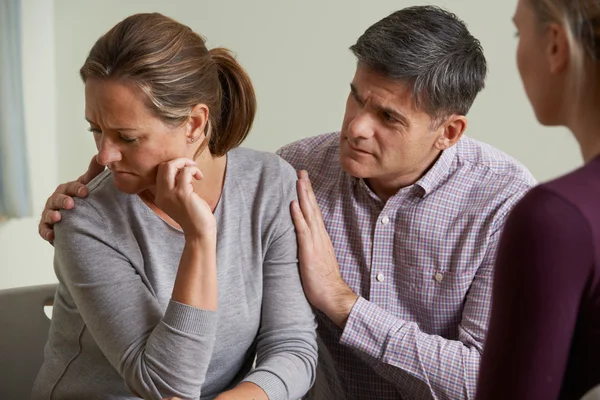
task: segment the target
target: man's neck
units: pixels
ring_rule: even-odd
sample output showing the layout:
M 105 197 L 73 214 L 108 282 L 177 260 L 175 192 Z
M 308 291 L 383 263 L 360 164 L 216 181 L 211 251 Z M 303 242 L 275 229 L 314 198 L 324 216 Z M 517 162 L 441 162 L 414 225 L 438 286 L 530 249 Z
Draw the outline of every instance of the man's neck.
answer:
M 374 193 L 381 199 L 384 204 L 401 189 L 412 185 L 424 176 L 438 160 L 442 153 L 441 151 L 427 158 L 421 163 L 408 171 L 402 171 L 375 178 L 366 178 L 365 182 Z

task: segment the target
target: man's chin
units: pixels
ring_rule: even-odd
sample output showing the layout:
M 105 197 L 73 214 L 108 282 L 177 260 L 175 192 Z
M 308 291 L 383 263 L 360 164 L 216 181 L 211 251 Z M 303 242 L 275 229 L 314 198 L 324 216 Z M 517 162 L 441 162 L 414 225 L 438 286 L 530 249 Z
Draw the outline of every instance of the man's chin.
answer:
M 366 167 L 359 162 L 349 157 L 340 157 L 340 164 L 343 170 L 350 175 L 356 178 L 366 179 L 370 176 Z

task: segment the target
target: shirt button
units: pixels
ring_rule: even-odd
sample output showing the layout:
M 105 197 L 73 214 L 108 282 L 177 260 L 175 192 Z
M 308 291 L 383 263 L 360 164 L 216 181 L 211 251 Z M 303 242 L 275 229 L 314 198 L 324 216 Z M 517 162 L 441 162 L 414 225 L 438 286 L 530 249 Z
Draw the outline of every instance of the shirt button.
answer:
M 438 272 L 438 273 L 435 274 L 435 280 L 439 283 L 441 283 L 442 282 L 444 277 L 443 274 Z
M 378 273 L 380 274 L 377 274 L 376 278 L 378 282 L 383 282 L 385 278 L 383 274 L 382 273 Z
M 381 223 L 385 225 L 389 223 L 389 217 L 386 216 L 382 217 L 381 222 Z

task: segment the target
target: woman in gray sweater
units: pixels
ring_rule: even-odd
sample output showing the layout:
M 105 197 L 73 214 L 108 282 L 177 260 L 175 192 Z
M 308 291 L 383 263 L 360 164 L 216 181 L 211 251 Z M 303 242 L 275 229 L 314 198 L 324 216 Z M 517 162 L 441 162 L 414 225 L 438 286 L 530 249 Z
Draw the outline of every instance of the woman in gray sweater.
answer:
M 108 169 L 88 185 L 88 197 L 79 200 L 55 228 L 55 270 L 59 281 L 45 358 L 33 390 L 33 399 L 158 399 L 175 396 L 187 399 L 294 399 L 306 394 L 314 379 L 317 356 L 314 317 L 303 293 L 297 268 L 296 238 L 288 206 L 295 197 L 296 172 L 276 155 L 237 148 L 249 132 L 255 113 L 255 95 L 249 78 L 227 50 L 219 48 L 208 51 L 202 38 L 183 25 L 159 14 L 138 14 L 123 20 L 97 41 L 80 71 L 85 87 L 85 115 L 98 150 L 96 161 Z

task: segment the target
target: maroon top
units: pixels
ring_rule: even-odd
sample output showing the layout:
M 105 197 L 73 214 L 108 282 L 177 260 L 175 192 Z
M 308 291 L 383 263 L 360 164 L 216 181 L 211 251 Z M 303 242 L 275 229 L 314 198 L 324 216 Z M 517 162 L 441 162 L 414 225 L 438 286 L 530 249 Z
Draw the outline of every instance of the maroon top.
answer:
M 587 165 L 565 176 L 532 189 L 515 208 L 508 219 L 501 240 L 496 268 L 491 319 L 480 371 L 477 399 L 487 400 L 494 399 L 578 399 L 594 386 L 600 383 L 600 156 Z

